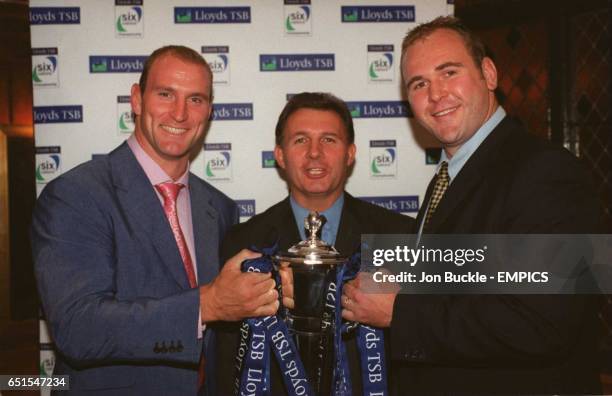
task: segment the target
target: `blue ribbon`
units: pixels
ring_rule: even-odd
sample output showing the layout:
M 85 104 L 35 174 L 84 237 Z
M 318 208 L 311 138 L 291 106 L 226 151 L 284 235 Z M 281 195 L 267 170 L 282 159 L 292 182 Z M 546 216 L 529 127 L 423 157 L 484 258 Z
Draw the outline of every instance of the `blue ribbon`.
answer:
M 270 373 L 269 350 L 273 350 L 280 367 L 286 389 L 291 396 L 314 396 L 307 379 L 306 372 L 300 359 L 294 341 L 289 335 L 287 327 L 283 319 L 283 313 L 276 315 L 268 316 L 261 318 L 252 318 L 245 320 L 250 330 L 250 341 L 247 345 L 248 349 L 244 360 L 245 364 L 240 375 L 240 382 L 236 390 L 241 395 L 265 396 L 270 395 Z M 274 268 L 271 256 L 277 250 L 275 246 L 271 248 L 262 249 L 250 248 L 263 254 L 260 258 L 244 261 L 241 266 L 242 272 L 251 272 L 272 273 L 276 282 L 280 302 L 282 307 L 282 286 L 279 273 Z
M 375 396 L 380 396 L 387 395 L 387 375 L 385 362 L 384 345 L 384 335 L 381 329 L 375 328 L 360 324 L 357 328 L 357 344 L 360 355 L 362 375 L 363 391 L 363 395 Z
M 245 360 L 246 364 L 242 372 L 240 387 L 240 395 L 266 396 L 270 394 L 270 378 L 269 349 L 268 345 L 269 339 L 264 327 L 264 323 L 261 318 L 255 319 L 252 318 L 247 320 L 251 333 L 250 339 L 248 344 L 249 348 L 246 355 Z
M 245 366 L 240 368 L 241 364 L 237 364 L 237 368 L 240 375 L 240 381 L 235 392 L 241 395 L 266 396 L 270 395 L 270 368 L 269 349 L 270 336 L 265 327 L 264 322 L 267 317 L 262 318 L 249 318 L 244 321 L 241 330 L 245 329 L 245 323 L 248 328 L 246 332 L 241 331 L 241 348 L 245 348 L 244 360 Z M 249 260 L 245 260 L 241 265 L 242 272 L 257 272 L 268 273 L 273 271 L 273 265 L 268 252 L 264 249 L 260 258 Z M 248 342 L 244 342 L 246 337 L 248 337 Z
M 363 391 L 363 396 L 383 396 L 388 395 L 387 384 L 387 374 L 384 349 L 384 334 L 382 329 L 372 327 L 358 323 L 356 327 L 357 346 L 359 351 Z M 346 282 L 355 278 L 360 270 L 361 258 L 360 253 L 355 253 L 345 265 L 337 273 L 338 281 L 337 300 L 339 303 L 342 293 L 342 287 Z M 347 371 L 345 344 L 341 340 L 341 333 L 350 331 L 352 324 L 345 324 L 337 327 L 336 341 L 337 367 L 338 374 Z M 342 382 L 342 377 L 334 381 L 336 395 L 350 395 L 350 383 L 348 388 Z M 341 323 L 341 312 L 339 308 L 336 313 L 337 323 Z

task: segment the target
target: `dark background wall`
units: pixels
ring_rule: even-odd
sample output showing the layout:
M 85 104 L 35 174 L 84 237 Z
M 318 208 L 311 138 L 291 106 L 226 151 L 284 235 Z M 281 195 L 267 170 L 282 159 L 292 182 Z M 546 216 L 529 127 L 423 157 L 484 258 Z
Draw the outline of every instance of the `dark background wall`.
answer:
M 511 114 L 520 117 L 531 132 L 566 148 L 576 155 L 590 172 L 600 197 L 600 201 L 605 214 L 604 221 L 607 232 L 612 232 L 611 212 L 612 208 L 612 103 L 611 86 L 612 66 L 610 48 L 611 0 L 559 1 L 455 0 L 456 15 L 482 37 L 498 67 L 499 75 L 498 97 L 506 110 Z
M 28 230 L 35 198 L 34 161 L 34 146 L 32 122 L 32 95 L 30 37 L 27 2 L 13 1 L 0 3 L 0 42 L 2 46 L 0 53 L 0 128 L 7 136 L 8 152 L 1 155 L 7 155 L 8 167 L 10 226 L 9 230 L 10 250 L 10 319 L 17 320 L 37 317 L 38 305 L 30 252 L 29 234 Z

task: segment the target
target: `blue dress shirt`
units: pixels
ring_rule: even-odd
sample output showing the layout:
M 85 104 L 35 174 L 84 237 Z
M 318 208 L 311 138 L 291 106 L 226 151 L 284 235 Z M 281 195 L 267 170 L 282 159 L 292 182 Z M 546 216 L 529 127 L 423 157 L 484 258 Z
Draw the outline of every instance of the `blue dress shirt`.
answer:
M 322 240 L 331 245 L 335 245 L 336 236 L 338 231 L 344 200 L 344 194 L 341 194 L 339 198 L 335 201 L 331 207 L 320 213 L 325 216 L 327 220 L 323 227 L 321 238 Z M 297 226 L 300 233 L 300 237 L 304 240 L 306 239 L 304 224 L 304 220 L 308 215 L 310 211 L 302 207 L 296 202 L 292 196 L 290 196 L 290 202 Z

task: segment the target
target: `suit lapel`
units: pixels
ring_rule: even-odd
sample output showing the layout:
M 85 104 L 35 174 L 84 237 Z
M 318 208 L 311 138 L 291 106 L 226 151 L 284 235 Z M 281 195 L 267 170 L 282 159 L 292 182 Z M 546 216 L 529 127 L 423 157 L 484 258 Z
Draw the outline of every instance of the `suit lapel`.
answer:
M 280 206 L 274 223 L 276 224 L 274 232 L 279 243 L 279 248 L 282 250 L 286 250 L 301 240 L 299 229 L 297 223 L 296 225 L 295 217 L 292 210 L 289 197 L 287 197 Z M 273 243 L 273 241 L 269 241 L 269 243 Z M 300 226 L 304 227 L 301 223 Z
M 190 194 L 195 248 L 197 261 L 198 277 L 198 284 L 202 285 L 211 282 L 217 274 L 219 265 L 217 257 L 218 253 L 219 240 L 218 213 L 216 209 L 211 205 L 210 196 L 203 184 L 190 173 Z
M 167 267 L 175 281 L 183 288 L 189 288 L 188 281 L 176 242 L 158 197 L 144 172 L 126 142 L 110 154 L 110 160 L 111 172 L 120 205 L 125 209 L 126 214 L 129 219 L 128 223 L 133 225 L 135 233 L 142 239 L 149 240 L 154 247 L 160 259 Z
M 494 168 L 500 156 L 499 150 L 509 133 L 511 133 L 514 123 L 509 117 L 505 117 L 487 137 L 470 157 L 448 188 L 440 202 L 431 220 L 430 229 L 435 233 L 456 210 L 461 210 L 460 205 L 467 199 L 473 190 L 482 186 L 481 182 L 484 174 Z M 428 190 L 428 196 L 432 193 Z M 422 218 L 421 212 L 418 218 Z
M 472 190 L 477 187 L 481 177 L 481 175 L 475 166 L 471 166 L 467 169 L 463 168 L 455 180 L 451 183 L 438 205 L 434 214 L 430 221 L 430 228 L 434 233 L 444 222 L 458 207 L 469 195 Z M 469 171 L 464 174 L 464 170 Z
M 337 234 L 335 244 L 336 249 L 343 254 L 348 255 L 353 254 L 360 244 L 355 245 L 355 241 L 361 241 L 361 233 L 359 223 L 356 218 L 354 206 L 354 202 L 356 198 L 345 192 L 345 199 Z

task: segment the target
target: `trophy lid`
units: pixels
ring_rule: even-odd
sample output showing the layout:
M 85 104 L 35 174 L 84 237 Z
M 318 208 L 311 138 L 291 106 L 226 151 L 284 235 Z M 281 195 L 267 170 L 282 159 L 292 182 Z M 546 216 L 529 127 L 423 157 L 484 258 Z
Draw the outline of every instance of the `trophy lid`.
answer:
M 345 261 L 346 257 L 342 256 L 334 247 L 319 239 L 317 235 L 326 220 L 325 216 L 321 215 L 317 211 L 312 211 L 304 220 L 304 225 L 308 235 L 307 239 L 289 248 L 287 252 L 281 252 L 275 257 L 279 260 L 289 262 L 292 264 L 298 264 L 317 265 L 324 264 L 328 265 L 339 264 Z

